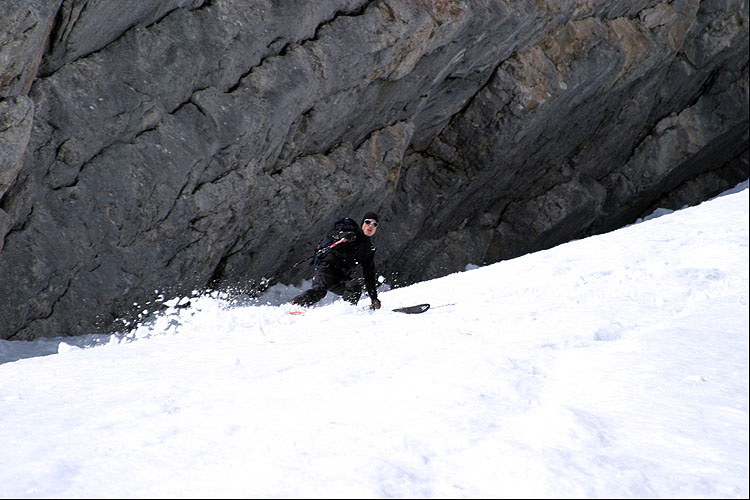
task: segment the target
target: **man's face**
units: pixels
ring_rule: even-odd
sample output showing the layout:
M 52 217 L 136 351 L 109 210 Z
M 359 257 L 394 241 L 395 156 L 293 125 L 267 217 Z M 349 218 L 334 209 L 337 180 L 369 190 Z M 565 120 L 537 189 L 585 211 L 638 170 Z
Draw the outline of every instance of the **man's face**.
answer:
M 375 234 L 378 224 L 376 220 L 370 219 L 365 219 L 362 225 L 362 230 L 365 235 L 369 237 Z

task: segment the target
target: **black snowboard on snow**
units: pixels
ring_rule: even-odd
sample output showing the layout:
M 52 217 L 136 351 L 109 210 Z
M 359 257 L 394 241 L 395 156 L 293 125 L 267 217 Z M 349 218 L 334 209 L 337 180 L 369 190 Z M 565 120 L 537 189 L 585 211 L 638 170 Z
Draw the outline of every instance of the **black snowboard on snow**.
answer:
M 430 304 L 426 303 L 422 304 L 392 309 L 393 312 L 399 312 L 409 314 L 417 314 L 422 313 L 426 311 L 430 308 Z

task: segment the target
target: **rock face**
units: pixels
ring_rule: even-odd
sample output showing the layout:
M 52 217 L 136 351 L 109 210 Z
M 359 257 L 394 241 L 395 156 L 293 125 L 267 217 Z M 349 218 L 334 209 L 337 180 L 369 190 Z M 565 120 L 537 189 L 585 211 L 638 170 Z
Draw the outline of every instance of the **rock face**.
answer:
M 377 210 L 383 220 L 376 239 L 379 269 L 394 286 L 460 271 L 469 263 L 491 263 L 619 227 L 660 206 L 675 208 L 699 202 L 748 177 L 748 0 L 319 0 L 162 0 L 2 0 L 0 7 L 0 339 L 22 339 L 98 332 L 134 315 L 134 305 L 210 287 L 248 286 L 261 277 L 276 274 L 288 283 L 310 276 L 310 267 L 290 265 L 310 254 L 321 233 L 336 218 Z

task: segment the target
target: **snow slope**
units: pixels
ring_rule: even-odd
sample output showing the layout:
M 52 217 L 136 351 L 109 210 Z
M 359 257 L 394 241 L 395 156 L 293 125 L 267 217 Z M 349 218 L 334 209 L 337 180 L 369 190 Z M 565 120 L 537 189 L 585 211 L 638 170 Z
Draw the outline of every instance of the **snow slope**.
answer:
M 121 334 L 0 343 L 0 498 L 155 498 L 160 497 L 453 498 L 748 498 L 748 183 L 735 193 L 615 231 L 500 263 L 381 293 L 384 309 L 429 301 L 433 307 L 421 316 L 366 310 L 331 299 L 299 316 L 288 315 L 289 305 L 275 306 L 299 290 L 276 286 L 260 303 L 231 308 L 220 296 L 193 296 L 189 305 Z

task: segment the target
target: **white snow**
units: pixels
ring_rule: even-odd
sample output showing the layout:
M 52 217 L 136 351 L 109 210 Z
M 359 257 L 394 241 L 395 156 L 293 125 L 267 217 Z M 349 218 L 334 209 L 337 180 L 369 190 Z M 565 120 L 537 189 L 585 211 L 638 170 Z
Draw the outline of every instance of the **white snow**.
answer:
M 190 304 L 124 333 L 0 343 L 0 498 L 389 498 L 748 498 L 748 188 L 745 182 L 730 194 L 612 232 L 522 257 L 381 293 L 384 310 L 369 312 L 330 298 L 298 317 L 284 303 L 298 289 L 280 286 L 270 290 L 261 305 L 230 306 L 219 296 L 192 296 Z M 429 302 L 433 308 L 421 315 L 397 314 L 386 308 Z

